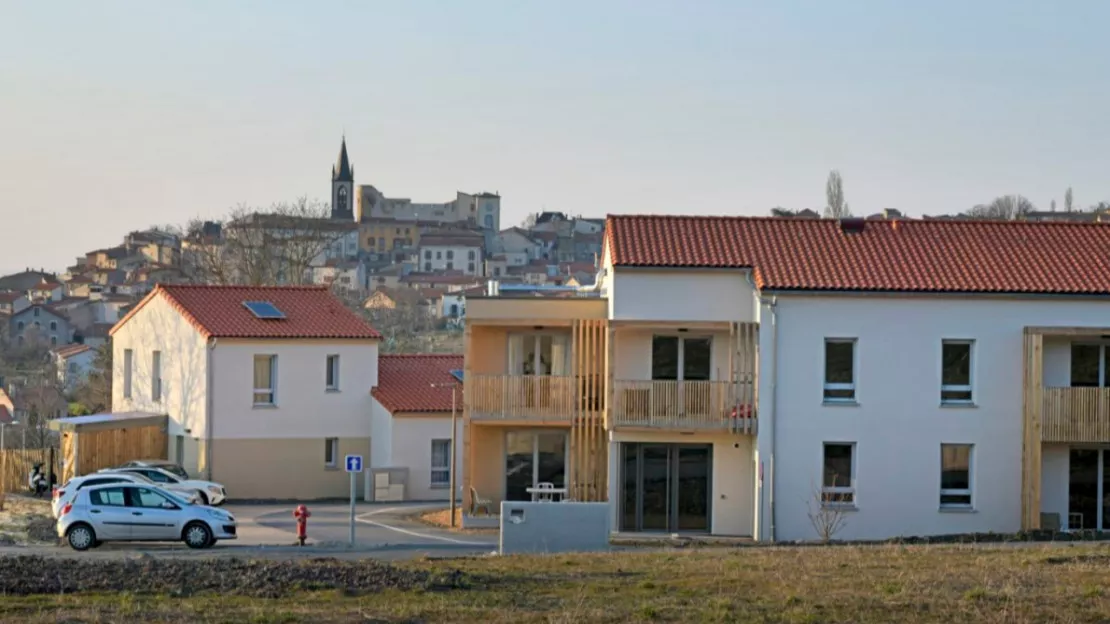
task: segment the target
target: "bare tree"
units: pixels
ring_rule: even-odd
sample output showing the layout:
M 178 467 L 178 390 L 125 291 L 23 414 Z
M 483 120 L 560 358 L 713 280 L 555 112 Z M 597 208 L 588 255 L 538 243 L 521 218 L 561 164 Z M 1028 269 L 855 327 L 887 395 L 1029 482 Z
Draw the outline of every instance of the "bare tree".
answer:
M 820 486 L 812 484 L 812 493 L 807 503 L 807 515 L 820 540 L 824 543 L 829 543 L 843 529 L 847 522 L 847 503 L 841 501 L 834 495 L 826 494 Z
M 234 210 L 223 223 L 219 235 L 205 234 L 203 223 L 195 220 L 185 228 L 183 250 L 183 269 L 189 281 L 214 284 L 262 285 L 309 283 L 311 279 L 310 268 L 322 262 L 328 251 L 356 226 L 352 223 L 328 219 L 329 210 L 326 205 L 301 198 L 294 202 L 274 205 L 269 211 L 263 212 L 242 206 Z
M 1052 212 L 1056 212 L 1057 205 L 1055 199 L 1052 199 L 1050 203 L 1050 211 Z
M 997 198 L 988 204 L 981 204 L 973 207 L 965 213 L 969 217 L 981 219 L 998 220 L 1013 220 L 1021 218 L 1031 212 L 1035 211 L 1035 207 L 1030 200 L 1020 195 L 1006 195 Z
M 521 225 L 522 228 L 528 230 L 532 229 L 535 226 L 540 213 L 534 212 L 527 215 L 522 222 Z
M 826 205 L 824 217 L 838 219 L 852 216 L 845 195 L 842 177 L 838 170 L 834 170 L 829 173 L 826 185 Z
M 1064 210 L 1069 213 L 1073 211 L 1073 192 L 1071 187 L 1068 187 L 1065 193 L 1064 202 Z
M 112 392 L 112 350 L 109 342 L 97 348 L 95 357 L 88 373 L 73 392 L 73 398 L 81 411 L 88 414 L 105 412 L 111 410 Z
M 365 307 L 365 301 L 355 293 L 340 290 L 334 292 L 348 307 L 360 315 L 382 334 L 381 353 L 462 353 L 462 333 L 458 331 L 445 331 L 445 321 L 433 314 L 415 298 L 411 299 L 394 297 L 394 307 Z M 394 289 L 394 293 L 404 292 L 408 289 Z

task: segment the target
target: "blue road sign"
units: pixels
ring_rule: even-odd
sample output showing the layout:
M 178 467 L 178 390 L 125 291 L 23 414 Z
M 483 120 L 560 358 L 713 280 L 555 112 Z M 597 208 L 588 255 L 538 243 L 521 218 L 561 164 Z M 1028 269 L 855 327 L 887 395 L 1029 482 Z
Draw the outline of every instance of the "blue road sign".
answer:
M 351 473 L 362 472 L 363 462 L 363 457 L 360 455 L 345 455 L 345 461 L 346 471 Z

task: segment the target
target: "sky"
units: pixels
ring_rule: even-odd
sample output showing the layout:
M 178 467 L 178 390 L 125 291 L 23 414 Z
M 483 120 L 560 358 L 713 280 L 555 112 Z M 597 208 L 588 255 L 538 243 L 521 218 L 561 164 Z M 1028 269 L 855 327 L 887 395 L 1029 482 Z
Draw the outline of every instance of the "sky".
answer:
M 304 196 L 326 202 L 341 136 L 345 133 L 358 184 L 373 184 L 387 195 L 426 203 L 452 200 L 456 191 L 501 193 L 504 228 L 541 209 L 596 217 L 612 213 L 765 214 L 774 206 L 821 209 L 829 170 L 841 171 L 848 202 L 857 215 L 892 207 L 914 215 L 959 212 L 1003 194 L 1023 194 L 1045 211 L 1072 186 L 1077 207 L 1110 199 L 1110 57 L 1104 45 L 1110 2 L 906 1 L 583 0 L 192 1 L 186 2 L 0 0 L 0 274 L 35 266 L 59 271 L 89 250 L 114 245 L 131 229 L 225 215 L 237 206 L 263 207 Z

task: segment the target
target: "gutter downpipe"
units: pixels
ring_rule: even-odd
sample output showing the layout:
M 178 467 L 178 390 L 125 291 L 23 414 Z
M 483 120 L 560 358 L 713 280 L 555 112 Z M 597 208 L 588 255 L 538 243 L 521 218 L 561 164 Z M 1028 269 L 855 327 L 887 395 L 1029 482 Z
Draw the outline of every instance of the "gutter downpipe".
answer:
M 213 390 L 214 375 L 213 366 L 213 352 L 218 342 L 218 338 L 210 338 L 207 343 L 206 354 L 206 393 L 205 416 L 205 468 L 206 480 L 211 481 L 213 477 L 212 464 L 212 445 L 213 437 L 212 432 Z
M 776 428 L 777 422 L 777 377 L 778 367 L 777 362 L 778 342 L 777 295 L 772 295 L 770 303 L 765 302 L 763 297 L 754 281 L 751 271 L 748 271 L 746 278 L 762 308 L 765 304 L 769 308 L 771 316 L 772 336 L 771 366 L 770 391 L 772 403 L 770 413 L 770 440 L 771 452 L 768 461 L 768 467 L 765 487 L 760 488 L 760 518 L 762 522 L 763 504 L 762 498 L 766 489 L 770 510 L 770 520 L 769 525 L 771 542 L 776 541 L 775 522 L 775 503 L 774 499 L 775 485 L 775 459 L 777 444 Z

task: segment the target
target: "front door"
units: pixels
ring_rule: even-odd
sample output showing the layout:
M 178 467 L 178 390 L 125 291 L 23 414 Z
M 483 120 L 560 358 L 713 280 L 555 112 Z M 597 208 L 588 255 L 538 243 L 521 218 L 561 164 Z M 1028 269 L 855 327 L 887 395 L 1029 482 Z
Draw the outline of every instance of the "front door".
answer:
M 536 488 L 541 483 L 551 483 L 555 488 L 562 489 L 566 488 L 567 433 L 560 431 L 507 431 L 505 441 L 506 456 L 505 463 L 506 472 L 505 493 L 505 501 L 529 501 L 533 498 L 528 489 Z
M 622 448 L 622 484 L 620 522 L 622 531 L 687 532 L 708 532 L 710 528 L 710 468 L 712 464 L 712 450 L 711 445 L 623 443 Z

